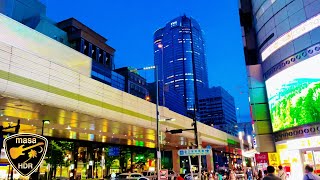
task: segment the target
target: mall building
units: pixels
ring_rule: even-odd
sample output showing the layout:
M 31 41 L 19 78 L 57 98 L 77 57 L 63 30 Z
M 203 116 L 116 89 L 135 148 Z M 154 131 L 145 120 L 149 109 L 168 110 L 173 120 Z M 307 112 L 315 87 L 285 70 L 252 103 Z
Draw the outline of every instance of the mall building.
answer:
M 53 32 L 61 32 L 59 38 L 50 37 L 31 28 L 3 14 L 0 14 L 0 122 L 3 127 L 16 126 L 19 118 L 21 127 L 19 133 L 28 133 L 43 134 L 49 141 L 47 156 L 40 169 L 41 176 L 53 175 L 57 177 L 68 178 L 80 177 L 84 179 L 89 178 L 101 178 L 113 172 L 155 171 L 156 123 L 156 105 L 112 86 L 92 78 L 92 58 L 68 46 L 67 35 L 58 29 Z M 192 128 L 193 120 L 187 117 L 170 110 L 160 105 L 159 112 L 161 121 L 160 126 L 161 161 L 162 168 L 171 169 L 177 172 L 183 172 L 190 168 L 187 160 L 183 157 L 178 156 L 178 150 L 190 147 L 194 142 L 194 131 L 186 131 L 180 134 L 174 134 L 164 133 L 168 130 Z M 202 157 L 202 167 L 210 172 L 214 167 L 215 156 L 225 160 L 219 160 L 220 166 L 228 167 L 234 165 L 240 159 L 239 140 L 235 137 L 204 124 L 198 123 L 198 136 L 200 144 L 203 148 L 212 147 L 212 153 Z M 10 176 L 10 167 L 3 151 L 0 157 L 0 179 Z M 14 133 L 14 129 L 4 131 L 3 138 Z M 17 6 L 26 5 L 20 0 L 14 0 Z M 18 15 L 18 12 L 14 11 L 10 15 Z M 14 170 L 14 177 L 19 178 L 17 174 Z M 27 21 L 31 26 L 33 21 Z M 28 2 L 40 2 L 31 0 Z M 175 121 L 163 121 L 169 119 Z M 50 121 L 50 124 L 44 123 Z
M 242 31 L 245 59 L 247 67 L 250 97 L 249 96 L 254 123 L 255 139 L 258 152 L 278 152 L 268 161 L 272 166 L 280 165 L 284 166 L 290 176 L 296 179 L 302 179 L 305 164 L 309 164 L 313 166 L 318 175 L 320 171 L 320 92 L 320 72 L 319 74 L 320 63 L 320 0 L 241 0 L 239 11 Z

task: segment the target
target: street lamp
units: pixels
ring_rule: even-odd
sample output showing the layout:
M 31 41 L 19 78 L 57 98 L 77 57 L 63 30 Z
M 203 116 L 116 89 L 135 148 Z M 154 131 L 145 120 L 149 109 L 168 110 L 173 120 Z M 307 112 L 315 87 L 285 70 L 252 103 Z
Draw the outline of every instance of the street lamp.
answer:
M 164 84 L 165 86 L 164 81 L 164 69 L 163 64 L 164 58 L 163 54 L 164 56 L 164 47 L 162 43 L 159 43 L 158 46 L 159 49 L 161 49 L 161 66 L 162 64 L 161 69 L 162 73 L 161 71 L 162 79 L 162 106 L 165 106 L 165 102 L 164 89 Z
M 250 135 L 247 135 L 247 139 L 249 146 L 249 150 L 252 149 L 252 140 Z
M 166 118 L 165 119 L 161 119 L 158 121 L 164 122 L 168 122 L 177 120 L 174 118 Z
M 46 124 L 50 124 L 50 120 L 42 120 L 42 129 L 41 134 L 43 137 L 44 125 Z M 37 176 L 39 180 L 41 178 L 39 177 L 40 175 L 40 168 L 41 164 L 38 169 Z
M 243 166 L 245 166 L 245 159 L 243 154 L 244 152 L 244 144 L 243 140 L 244 132 L 240 131 L 238 135 L 239 135 L 240 145 L 241 150 L 242 160 Z
M 41 134 L 43 137 L 44 125 L 45 124 L 50 124 L 50 120 L 42 120 L 42 130 Z
M 156 88 L 156 142 L 157 166 L 157 179 L 160 179 L 160 175 L 161 159 L 160 143 L 159 136 L 159 124 L 160 120 L 159 107 L 159 85 L 158 70 L 158 66 L 154 65 L 156 66 L 152 66 L 136 69 L 135 68 L 136 72 L 138 70 L 149 70 L 153 69 L 155 70 Z M 160 47 L 160 44 L 157 46 Z M 162 45 L 161 47 L 163 47 Z

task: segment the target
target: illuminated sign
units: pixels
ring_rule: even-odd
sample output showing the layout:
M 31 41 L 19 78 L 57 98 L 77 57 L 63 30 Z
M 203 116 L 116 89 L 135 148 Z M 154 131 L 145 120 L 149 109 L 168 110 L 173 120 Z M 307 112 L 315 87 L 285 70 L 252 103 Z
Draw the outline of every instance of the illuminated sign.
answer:
M 273 53 L 290 42 L 306 33 L 307 33 L 320 26 L 320 14 L 302 23 L 288 32 L 283 35 L 277 39 L 271 44 L 261 53 L 262 61 L 263 61 Z
M 320 54 L 318 54 L 294 65 L 274 75 L 266 81 L 266 84 L 269 107 L 273 131 L 279 131 L 303 125 L 314 123 L 318 123 L 320 119 L 320 111 L 319 107 L 320 97 L 320 75 L 319 71 L 320 63 Z
M 178 22 L 177 24 L 177 21 L 173 21 L 175 22 L 171 22 L 171 27 L 177 26 Z
M 211 149 L 181 149 L 178 151 L 178 155 L 181 156 L 200 156 L 207 155 L 211 154 Z
M 255 157 L 256 163 L 268 163 L 269 159 L 268 161 L 268 153 L 264 152 L 262 152 L 258 154 L 255 154 Z
M 4 139 L 4 146 L 5 152 L 10 163 L 13 168 L 23 176 L 28 176 L 32 174 L 41 164 L 44 158 L 47 151 L 48 142 L 45 137 L 34 134 L 15 134 L 17 135 L 10 136 Z
M 309 148 L 320 147 L 320 136 L 316 136 L 314 137 L 304 138 L 300 139 L 290 140 L 287 141 L 287 149 L 290 150 L 304 149 Z
M 278 167 L 280 165 L 280 161 L 278 153 L 268 153 L 269 166 L 270 165 L 276 167 Z

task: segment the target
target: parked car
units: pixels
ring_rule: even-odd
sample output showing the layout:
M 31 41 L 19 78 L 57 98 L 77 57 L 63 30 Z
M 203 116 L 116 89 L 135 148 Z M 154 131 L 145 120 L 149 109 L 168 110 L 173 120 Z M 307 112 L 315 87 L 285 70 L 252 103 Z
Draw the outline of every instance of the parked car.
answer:
M 156 180 L 157 178 L 156 172 L 152 171 L 145 171 L 141 173 L 143 174 L 142 175 L 147 178 L 151 180 Z
M 118 179 L 121 180 L 129 179 L 144 180 L 149 180 L 148 178 L 143 176 L 142 174 L 138 173 L 123 173 L 119 175 Z

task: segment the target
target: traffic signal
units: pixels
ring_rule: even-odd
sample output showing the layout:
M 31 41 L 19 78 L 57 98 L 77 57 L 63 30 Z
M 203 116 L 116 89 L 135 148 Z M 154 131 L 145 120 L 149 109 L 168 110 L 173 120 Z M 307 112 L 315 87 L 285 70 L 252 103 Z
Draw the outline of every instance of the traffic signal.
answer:
M 179 134 L 183 132 L 183 129 L 179 129 L 175 130 L 166 131 L 169 132 L 172 134 Z

